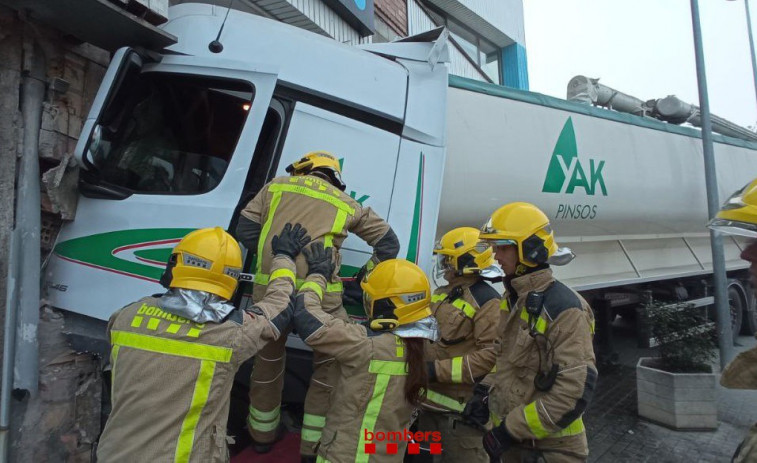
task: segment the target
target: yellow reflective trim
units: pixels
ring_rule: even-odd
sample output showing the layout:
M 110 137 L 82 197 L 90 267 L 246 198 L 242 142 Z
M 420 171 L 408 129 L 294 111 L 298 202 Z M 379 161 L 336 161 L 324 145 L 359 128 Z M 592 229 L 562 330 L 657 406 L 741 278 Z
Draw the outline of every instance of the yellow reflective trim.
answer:
M 147 329 L 152 330 L 157 330 L 159 326 L 160 322 L 160 319 L 156 318 L 150 318 L 148 321 L 147 325 Z
M 325 236 L 324 241 L 324 247 L 328 248 L 333 246 L 333 240 L 334 236 L 341 233 L 346 223 L 347 217 L 348 215 L 346 211 L 340 209 L 337 211 L 335 219 L 331 229 L 330 233 Z
M 279 268 L 272 273 L 269 278 L 269 282 L 274 280 L 278 278 L 289 278 L 293 283 L 296 280 L 295 273 L 291 270 L 287 268 Z
M 261 432 L 268 432 L 276 430 L 279 424 L 279 416 L 274 421 L 268 422 L 264 422 L 258 421 L 249 416 L 248 417 L 248 423 L 252 429 Z
M 327 293 L 343 292 L 343 283 L 340 281 L 332 283 L 327 283 L 326 288 Z M 269 284 L 269 275 L 257 273 L 254 278 L 254 283 L 260 285 L 264 285 L 264 286 Z M 303 279 L 296 279 L 295 284 L 296 289 L 300 289 L 304 285 L 306 281 Z
M 436 392 L 431 390 L 425 392 L 427 400 L 453 411 L 462 412 L 466 405 L 452 398 L 447 396 Z
M 232 349 L 223 347 L 207 345 L 198 343 L 179 340 L 167 339 L 149 335 L 119 331 L 111 331 L 111 342 L 115 345 L 169 355 L 226 363 L 230 362 L 232 355 Z
M 500 425 L 502 421 L 498 416 L 493 413 L 490 412 L 490 418 L 492 422 L 492 424 L 496 427 Z
M 190 328 L 187 333 L 187 336 L 190 337 L 198 338 L 201 332 L 202 331 L 196 328 Z
M 339 292 L 343 292 L 343 283 L 340 281 L 333 283 L 327 283 L 326 292 L 329 293 Z
M 111 351 L 111 403 L 114 398 L 114 386 L 116 383 L 116 367 L 117 359 L 120 347 L 119 345 L 113 345 Z
M 439 293 L 441 294 L 436 294 L 432 295 L 431 300 L 432 303 L 444 300 L 447 296 L 447 294 L 443 293 Z
M 262 270 L 263 253 L 263 249 L 273 221 L 275 212 L 280 202 L 282 193 L 279 191 L 273 190 L 273 186 L 268 190 L 273 192 L 272 200 L 269 206 L 269 211 L 259 237 L 258 243 L 256 269 L 256 276 Z M 255 282 L 257 284 L 257 278 Z
M 269 187 L 269 191 L 276 193 L 286 192 L 298 194 L 327 202 L 341 210 L 343 210 L 352 216 L 355 212 L 354 208 L 350 207 L 346 202 L 322 192 L 313 190 L 304 186 L 283 184 L 274 184 Z M 334 195 L 339 195 L 339 191 L 333 190 Z
M 131 327 L 139 328 L 141 326 L 143 319 L 143 317 L 141 316 L 134 316 L 131 323 Z
M 322 430 L 314 430 L 305 428 L 301 428 L 301 440 L 314 443 L 319 441 L 322 435 Z
M 399 358 L 404 358 L 404 347 L 402 346 L 398 346 L 400 347 L 396 347 L 396 356 Z
M 190 461 L 191 452 L 193 447 L 196 428 L 203 410 L 207 402 L 213 378 L 216 363 L 213 361 L 203 360 L 200 365 L 199 373 L 196 382 L 189 410 L 185 416 L 182 424 L 175 455 L 175 462 L 181 463 Z
M 456 300 L 451 303 L 455 307 L 463 311 L 468 318 L 474 318 L 476 313 L 476 309 L 472 305 L 461 299 Z
M 278 418 L 280 415 L 280 406 L 278 406 L 273 409 L 269 411 L 263 411 L 256 408 L 250 405 L 248 411 L 249 409 L 249 417 L 254 420 L 267 421 L 271 421 Z
M 331 463 L 330 461 L 320 456 L 317 456 L 316 463 Z
M 501 301 L 499 306 L 500 310 L 508 312 L 510 311 L 508 303 L 506 298 L 503 298 Z
M 327 191 L 328 189 L 328 187 L 322 184 L 319 184 L 318 187 L 319 191 Z
M 376 381 L 371 398 L 366 408 L 360 428 L 354 431 L 359 434 L 359 438 L 355 460 L 356 463 L 368 463 L 370 456 L 365 453 L 365 439 L 367 432 L 373 432 L 387 389 L 392 374 L 378 373 L 376 377 Z M 375 362 L 382 362 L 386 364 L 402 364 L 404 371 L 404 362 L 390 362 L 374 360 L 370 362 L 369 372 Z M 391 368 L 386 369 L 391 370 Z
M 305 413 L 303 417 L 303 425 L 311 427 L 315 427 L 320 428 L 324 427 L 326 422 L 326 416 L 314 415 Z
M 544 427 L 540 420 L 536 406 L 536 402 L 532 402 L 524 407 L 524 413 L 526 421 L 532 433 L 538 439 L 542 439 L 550 435 L 550 434 Z
M 173 323 L 169 325 L 169 326 L 166 330 L 166 332 L 172 334 L 176 334 L 179 330 L 181 326 L 180 324 Z
M 550 435 L 549 437 L 564 437 L 578 435 L 584 433 L 585 429 L 584 424 L 581 416 L 579 418 L 560 431 Z
M 595 320 L 592 320 L 590 324 L 590 331 L 593 336 L 595 333 Z
M 321 301 L 323 298 L 323 291 L 320 285 L 317 283 L 313 281 L 307 281 L 300 287 L 300 291 L 306 291 L 308 290 L 313 292 L 316 293 Z
M 462 383 L 462 374 L 463 358 L 462 356 L 452 357 L 451 375 L 451 379 L 453 383 Z
M 405 361 L 393 361 L 375 360 L 371 360 L 369 366 L 369 372 L 374 374 L 394 376 L 402 376 L 407 375 L 407 366 Z
M 535 327 L 536 331 L 542 334 L 546 333 L 547 325 L 547 321 L 540 316 L 535 321 Z M 524 307 L 521 312 L 520 317 L 523 320 L 527 323 L 529 323 L 529 315 Z

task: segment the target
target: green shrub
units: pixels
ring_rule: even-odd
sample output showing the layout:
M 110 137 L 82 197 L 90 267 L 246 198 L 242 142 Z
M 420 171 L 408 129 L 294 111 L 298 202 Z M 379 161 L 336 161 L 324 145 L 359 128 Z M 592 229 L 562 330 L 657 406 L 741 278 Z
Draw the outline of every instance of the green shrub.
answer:
M 714 357 L 717 338 L 714 323 L 710 322 L 703 307 L 694 308 L 685 303 L 674 304 L 660 303 L 653 303 L 647 307 L 648 320 L 651 326 L 651 332 L 659 347 L 659 357 L 657 367 L 668 372 L 679 373 L 711 373 L 711 368 L 709 363 Z

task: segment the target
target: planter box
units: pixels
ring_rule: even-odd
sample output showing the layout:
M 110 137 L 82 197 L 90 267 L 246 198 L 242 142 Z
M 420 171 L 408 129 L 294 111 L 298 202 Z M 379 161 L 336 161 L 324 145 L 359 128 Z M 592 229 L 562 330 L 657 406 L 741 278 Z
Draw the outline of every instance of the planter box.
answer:
M 716 393 L 717 378 L 715 373 L 696 373 L 692 374 L 678 373 L 670 373 L 650 366 L 656 358 L 640 358 L 636 368 L 637 380 L 638 416 L 677 430 L 709 430 L 716 429 L 718 425 L 717 416 Z

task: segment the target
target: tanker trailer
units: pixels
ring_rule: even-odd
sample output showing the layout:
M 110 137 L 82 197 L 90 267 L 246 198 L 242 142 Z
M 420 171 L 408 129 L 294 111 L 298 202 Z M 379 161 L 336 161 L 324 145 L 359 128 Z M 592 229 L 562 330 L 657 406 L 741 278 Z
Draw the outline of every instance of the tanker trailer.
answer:
M 439 236 L 451 228 L 465 225 L 480 226 L 495 209 L 509 201 L 527 201 L 538 205 L 550 218 L 559 245 L 571 247 L 578 257 L 569 265 L 555 268 L 556 277 L 581 292 L 603 317 L 598 332 L 618 314 L 636 319 L 640 346 L 654 344 L 643 322 L 643 304 L 652 298 L 669 301 L 687 301 L 698 307 L 713 305 L 711 260 L 702 148 L 699 130 L 654 120 L 451 76 L 448 94 L 447 154 L 437 230 Z M 757 143 L 714 134 L 719 194 L 722 201 L 753 178 L 757 169 Z M 734 334 L 756 332 L 757 318 L 744 262 L 738 258 L 744 242 L 726 236 L 724 242 Z

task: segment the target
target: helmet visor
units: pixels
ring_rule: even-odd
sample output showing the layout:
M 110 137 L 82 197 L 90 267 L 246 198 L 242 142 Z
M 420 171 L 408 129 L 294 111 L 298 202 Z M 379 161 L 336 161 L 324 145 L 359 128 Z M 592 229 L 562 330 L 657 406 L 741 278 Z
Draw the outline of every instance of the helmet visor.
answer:
M 450 262 L 450 256 L 438 254 L 435 257 L 435 261 L 433 271 L 434 278 L 438 280 L 438 279 L 443 278 L 447 271 L 452 269 Z
M 367 316 L 370 318 L 372 317 L 372 307 L 373 299 L 371 295 L 366 291 L 364 289 L 363 294 L 363 304 L 364 310 Z
M 752 238 L 757 238 L 757 225 L 749 223 L 717 218 L 713 218 L 708 224 L 708 228 L 718 231 L 725 234 L 742 236 Z

